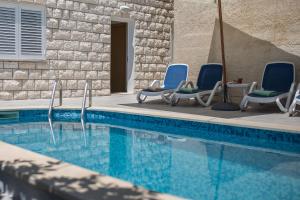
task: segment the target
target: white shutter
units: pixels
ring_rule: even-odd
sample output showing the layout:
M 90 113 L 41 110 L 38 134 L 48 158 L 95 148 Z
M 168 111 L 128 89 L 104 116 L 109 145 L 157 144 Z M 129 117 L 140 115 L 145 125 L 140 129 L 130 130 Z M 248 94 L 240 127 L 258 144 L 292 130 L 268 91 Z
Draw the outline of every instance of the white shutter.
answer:
M 30 57 L 34 58 L 34 57 L 38 58 L 42 56 L 43 56 L 43 15 L 42 11 L 25 9 L 21 8 L 21 17 L 20 15 L 21 22 L 21 38 L 20 36 L 21 44 L 20 46 L 21 50 L 21 57 Z
M 16 45 L 16 33 L 17 29 L 16 24 L 16 8 L 6 7 L 0 7 L 0 58 L 6 58 L 15 57 L 17 56 Z

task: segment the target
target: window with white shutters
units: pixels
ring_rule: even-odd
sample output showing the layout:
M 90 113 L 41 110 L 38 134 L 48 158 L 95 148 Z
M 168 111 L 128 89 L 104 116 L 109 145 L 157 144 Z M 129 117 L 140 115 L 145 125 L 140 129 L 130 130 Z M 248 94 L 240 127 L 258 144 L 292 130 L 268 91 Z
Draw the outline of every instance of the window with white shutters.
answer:
M 45 21 L 44 9 L 43 7 L 18 4 L 18 5 L 11 4 L 7 5 L 3 4 L 0 4 L 0 59 L 32 60 L 36 59 L 38 60 L 45 59 Z
M 8 7 L 0 7 L 0 55 L 10 58 L 17 58 L 16 39 L 16 8 Z
M 42 54 L 42 15 L 41 11 L 36 11 L 21 9 L 21 55 L 27 56 L 30 55 L 34 55 L 41 56 Z

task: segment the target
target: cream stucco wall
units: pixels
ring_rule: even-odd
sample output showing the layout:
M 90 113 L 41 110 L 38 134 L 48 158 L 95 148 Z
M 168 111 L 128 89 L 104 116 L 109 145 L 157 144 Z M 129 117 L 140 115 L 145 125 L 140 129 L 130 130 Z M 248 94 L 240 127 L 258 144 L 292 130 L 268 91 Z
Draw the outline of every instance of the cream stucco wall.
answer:
M 223 0 L 223 13 L 224 23 L 225 45 L 228 74 L 228 79 L 231 80 L 241 77 L 247 82 L 256 80 L 260 81 L 263 71 L 264 66 L 267 62 L 280 60 L 284 60 L 294 62 L 296 66 L 296 77 L 299 82 L 300 80 L 300 0 Z M 214 0 L 176 0 L 174 5 L 175 9 L 174 36 L 174 62 L 179 62 L 188 63 L 191 67 L 190 77 L 194 81 L 198 75 L 199 69 L 201 64 L 209 62 L 221 62 L 220 50 L 219 27 L 217 13 L 217 5 Z

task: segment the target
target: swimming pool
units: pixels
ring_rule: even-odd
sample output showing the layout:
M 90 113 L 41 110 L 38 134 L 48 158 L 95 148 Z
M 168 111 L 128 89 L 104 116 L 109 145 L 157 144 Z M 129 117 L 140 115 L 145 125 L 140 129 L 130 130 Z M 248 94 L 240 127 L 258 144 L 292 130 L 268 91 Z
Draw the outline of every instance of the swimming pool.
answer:
M 300 138 L 299 134 L 229 126 L 182 120 L 135 115 L 121 113 L 97 111 L 86 111 L 86 123 L 83 128 L 80 122 L 80 111 L 74 110 L 53 110 L 52 132 L 47 117 L 47 110 L 24 110 L 18 112 L 18 119 L 0 120 L 0 139 L 8 143 L 61 160 L 104 174 L 126 180 L 154 191 L 172 194 L 191 199 L 217 199 L 221 200 L 236 199 L 300 199 Z

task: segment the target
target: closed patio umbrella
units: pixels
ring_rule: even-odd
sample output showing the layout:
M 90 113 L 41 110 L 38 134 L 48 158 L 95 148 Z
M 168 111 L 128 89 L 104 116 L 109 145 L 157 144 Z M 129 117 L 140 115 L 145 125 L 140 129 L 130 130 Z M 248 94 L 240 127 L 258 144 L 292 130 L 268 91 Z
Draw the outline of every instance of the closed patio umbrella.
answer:
M 226 67 L 225 53 L 224 36 L 223 28 L 222 9 L 222 4 L 221 0 L 218 0 L 218 9 L 220 28 L 220 35 L 221 47 L 221 51 L 223 70 L 223 102 L 220 102 L 212 106 L 212 109 L 215 110 L 231 111 L 235 111 L 240 109 L 239 106 L 228 102 L 227 78 Z

